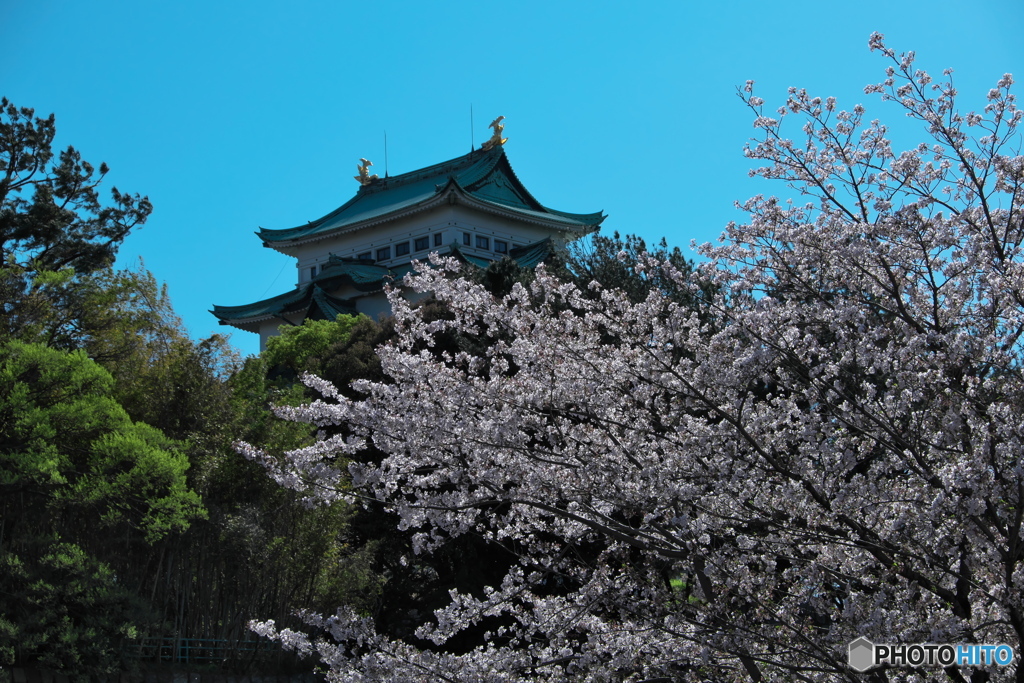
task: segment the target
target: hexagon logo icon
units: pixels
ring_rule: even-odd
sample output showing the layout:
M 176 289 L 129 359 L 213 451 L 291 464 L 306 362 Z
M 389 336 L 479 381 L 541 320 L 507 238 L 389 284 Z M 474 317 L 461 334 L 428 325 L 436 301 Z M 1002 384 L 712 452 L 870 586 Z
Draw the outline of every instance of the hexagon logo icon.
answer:
M 851 642 L 848 647 L 848 662 L 850 667 L 856 671 L 861 672 L 866 671 L 874 666 L 874 646 L 872 642 L 862 636 Z

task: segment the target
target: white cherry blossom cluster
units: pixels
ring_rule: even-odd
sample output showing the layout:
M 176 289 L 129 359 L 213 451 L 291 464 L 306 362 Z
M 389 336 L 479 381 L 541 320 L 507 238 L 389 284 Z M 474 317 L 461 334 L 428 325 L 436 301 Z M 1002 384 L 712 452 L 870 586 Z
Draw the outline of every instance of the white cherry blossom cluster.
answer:
M 378 350 L 389 384 L 358 383 L 365 398 L 350 401 L 317 377 L 304 379 L 325 398 L 280 414 L 345 433 L 276 458 L 242 445 L 280 482 L 324 503 L 353 493 L 386 502 L 426 553 L 460 534 L 477 533 L 515 551 L 521 559 L 501 584 L 478 596 L 453 592 L 451 602 L 417 633 L 442 649 L 433 652 L 377 634 L 370 621 L 343 610 L 332 618 L 306 617 L 336 641 L 314 644 L 335 681 L 858 680 L 846 666 L 846 645 L 861 634 L 876 642 L 963 642 L 1024 644 L 1024 380 L 1021 357 L 1024 322 L 1024 170 L 1011 77 L 1001 79 L 983 113 L 958 114 L 952 81 L 937 83 L 873 35 L 870 44 L 892 62 L 885 83 L 870 87 L 924 123 L 932 141 L 897 155 L 882 124 L 796 89 L 771 117 L 749 82 L 740 93 L 754 112 L 759 137 L 746 150 L 761 176 L 786 181 L 807 200 L 797 205 L 761 195 L 748 201 L 749 223 L 729 226 L 720 245 L 700 247 L 708 260 L 690 275 L 657 263 L 642 263 L 697 293 L 716 283 L 718 292 L 695 307 L 682 307 L 655 291 L 641 304 L 599 285 L 582 292 L 538 268 L 534 283 L 499 299 L 457 275 L 456 261 L 431 258 L 405 284 L 444 303 L 452 315 L 430 323 L 396 291 L 391 294 L 399 338 Z M 445 654 L 443 643 L 469 626 L 500 624 L 469 654 Z M 448 331 L 485 341 L 486 352 L 439 352 L 434 341 Z M 308 639 L 265 623 L 255 628 L 297 649 L 314 648 Z M 385 455 L 378 463 L 349 463 L 368 443 Z M 803 139 L 789 140 L 781 129 L 798 116 Z M 917 672 L 892 670 L 888 680 L 922 680 Z

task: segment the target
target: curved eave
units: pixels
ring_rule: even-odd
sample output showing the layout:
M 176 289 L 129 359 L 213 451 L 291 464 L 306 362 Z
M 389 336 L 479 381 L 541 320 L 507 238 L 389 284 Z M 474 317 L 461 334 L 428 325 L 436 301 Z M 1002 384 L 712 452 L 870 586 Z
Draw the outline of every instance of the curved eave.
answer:
M 608 216 L 601 211 L 589 214 L 579 214 L 559 211 L 548 207 L 543 207 L 546 212 L 586 226 L 591 229 L 597 228 Z
M 237 306 L 215 306 L 210 312 L 222 322 L 236 321 L 248 323 L 261 322 L 266 320 L 278 318 L 281 314 L 293 312 L 300 310 L 306 305 L 312 285 L 307 283 L 291 291 L 249 304 Z
M 325 285 L 333 289 L 347 284 L 362 293 L 378 291 L 383 287 L 385 277 L 393 276 L 389 270 L 388 275 L 374 281 L 359 281 L 346 273 L 341 273 L 311 283 L 307 283 L 290 292 L 249 304 L 238 306 L 216 306 L 210 311 L 221 323 L 238 327 L 253 325 L 272 320 L 285 320 L 286 315 L 308 311 L 314 301 L 321 305 L 343 312 L 350 307 L 347 301 L 334 297 L 327 293 Z
M 601 212 L 584 216 L 594 220 L 578 220 L 582 216 L 575 214 L 566 214 L 545 208 L 544 212 L 518 208 L 466 194 L 470 201 L 465 201 L 465 205 L 520 221 L 528 222 L 547 227 L 575 232 L 582 236 L 594 231 L 606 217 Z
M 449 246 L 450 252 L 445 256 L 450 256 L 464 264 L 471 265 L 483 269 L 487 268 L 491 261 L 464 253 L 460 245 L 454 242 Z
M 255 332 L 256 330 L 247 328 L 249 326 L 258 325 L 264 322 L 275 320 L 281 321 L 283 323 L 287 322 L 281 316 L 269 315 L 265 315 L 261 317 L 233 319 L 219 319 L 218 322 L 221 325 L 229 325 L 245 331 Z
M 477 197 L 463 189 L 455 179 L 449 179 L 447 185 L 431 198 L 401 209 L 327 231 L 304 236 L 298 239 L 264 244 L 287 255 L 287 249 L 354 232 L 430 210 L 447 203 L 456 203 L 488 213 L 517 221 L 532 223 L 540 226 L 584 235 L 594 231 L 606 217 L 602 212 L 591 214 L 574 214 L 556 211 L 543 207 L 543 211 L 524 209 Z

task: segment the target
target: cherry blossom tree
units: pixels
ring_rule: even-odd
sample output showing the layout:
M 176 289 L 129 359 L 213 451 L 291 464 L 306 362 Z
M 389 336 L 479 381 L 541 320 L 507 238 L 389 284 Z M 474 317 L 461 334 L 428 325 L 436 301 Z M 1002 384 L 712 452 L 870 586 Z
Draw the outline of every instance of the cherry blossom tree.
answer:
M 728 227 L 720 244 L 700 247 L 707 260 L 692 274 L 650 259 L 641 268 L 705 296 L 697 306 L 682 306 L 655 289 L 639 304 L 595 281 L 585 293 L 539 270 L 535 282 L 498 299 L 458 276 L 456 262 L 435 258 L 406 281 L 418 291 L 429 291 L 450 310 L 450 319 L 429 321 L 392 291 L 398 338 L 378 350 L 389 383 L 356 382 L 364 397 L 353 401 L 314 376 L 305 379 L 324 399 L 279 413 L 324 428 L 317 445 L 278 456 L 240 445 L 282 484 L 305 492 L 313 503 L 366 495 L 388 503 L 425 554 L 460 534 L 478 534 L 517 553 L 519 561 L 499 584 L 478 595 L 457 593 L 416 634 L 430 647 L 390 639 L 352 611 L 305 618 L 333 642 L 256 623 L 255 630 L 322 657 L 335 681 L 617 681 L 864 680 L 846 665 L 846 645 L 860 635 L 884 643 L 961 642 L 1024 644 L 1024 458 L 1024 385 L 1021 335 L 1024 330 L 1024 169 L 1011 76 L 1001 78 L 981 112 L 959 113 L 950 70 L 939 83 L 915 68 L 913 53 L 895 54 L 876 33 L 869 44 L 890 62 L 884 82 L 867 87 L 924 124 L 931 141 L 897 154 L 882 123 L 795 88 L 778 112 L 770 112 L 748 82 L 739 94 L 754 113 L 758 135 L 745 152 L 763 166 L 752 173 L 786 182 L 799 196 L 791 202 L 761 195 L 744 203 L 750 222 Z M 1001 669 L 873 670 L 871 680 L 987 680 L 990 675 L 1024 680 L 1024 666 Z M 479 352 L 437 350 L 435 340 L 453 333 L 484 341 Z M 470 626 L 487 632 L 477 647 L 457 653 L 443 645 Z

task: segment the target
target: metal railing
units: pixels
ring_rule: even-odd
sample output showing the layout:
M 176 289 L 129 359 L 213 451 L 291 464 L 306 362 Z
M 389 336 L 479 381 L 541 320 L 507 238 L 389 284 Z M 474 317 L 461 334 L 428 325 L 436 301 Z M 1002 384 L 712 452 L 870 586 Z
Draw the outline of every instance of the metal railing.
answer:
M 180 663 L 218 663 L 243 660 L 265 660 L 281 655 L 281 647 L 267 640 L 233 640 L 172 637 L 149 637 L 126 641 L 123 645 L 124 653 L 132 658 L 149 661 Z

